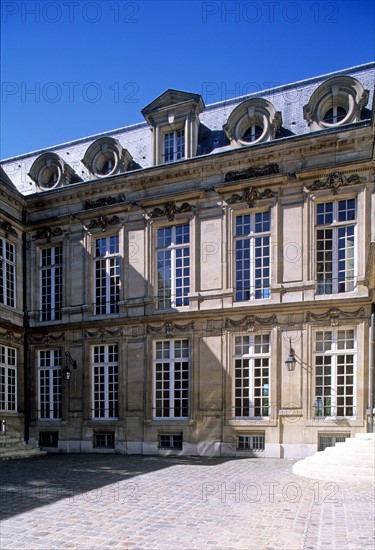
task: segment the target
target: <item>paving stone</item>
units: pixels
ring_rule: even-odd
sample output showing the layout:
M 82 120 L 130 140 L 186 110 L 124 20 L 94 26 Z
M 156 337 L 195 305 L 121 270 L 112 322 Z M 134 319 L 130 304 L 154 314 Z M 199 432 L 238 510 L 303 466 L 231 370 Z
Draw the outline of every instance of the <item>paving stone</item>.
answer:
M 2 464 L 2 482 L 0 488 L 2 522 L 0 544 L 1 550 L 55 550 L 59 548 L 78 550 L 112 549 L 151 550 L 314 550 L 328 548 L 335 550 L 374 549 L 374 503 L 372 486 L 352 482 L 335 484 L 297 477 L 292 474 L 293 461 L 274 459 L 167 458 L 106 455 L 49 455 L 41 458 L 6 462 Z

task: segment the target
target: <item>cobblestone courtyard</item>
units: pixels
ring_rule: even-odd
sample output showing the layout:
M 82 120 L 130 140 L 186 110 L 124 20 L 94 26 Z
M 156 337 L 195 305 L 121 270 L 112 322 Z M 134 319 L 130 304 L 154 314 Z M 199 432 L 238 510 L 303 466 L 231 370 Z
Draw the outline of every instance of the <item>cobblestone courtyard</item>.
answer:
M 1 550 L 13 549 L 22 550 L 70 548 L 75 549 L 159 549 L 163 550 L 238 549 L 255 550 L 272 549 L 289 550 L 306 549 L 354 550 L 374 548 L 374 487 L 362 484 L 320 482 L 294 476 L 292 472 L 293 461 L 274 459 L 173 458 L 107 455 L 49 455 L 41 458 L 1 462 Z

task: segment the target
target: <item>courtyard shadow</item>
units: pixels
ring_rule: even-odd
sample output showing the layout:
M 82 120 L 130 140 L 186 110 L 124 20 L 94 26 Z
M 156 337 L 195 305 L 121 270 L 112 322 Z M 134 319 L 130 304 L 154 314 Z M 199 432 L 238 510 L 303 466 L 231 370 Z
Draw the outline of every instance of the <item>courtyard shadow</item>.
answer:
M 102 489 L 107 486 L 118 484 L 116 491 L 119 487 L 126 488 L 129 499 L 136 486 L 135 478 L 149 473 L 179 465 L 212 467 L 233 460 L 237 461 L 243 459 L 236 457 L 162 457 L 138 455 L 118 455 L 90 454 L 82 455 L 50 454 L 45 456 L 36 458 L 1 461 L 0 510 L 0 519 L 3 520 L 28 511 L 55 503 L 63 499 L 69 499 L 73 503 L 74 499 L 83 498 L 88 502 L 95 502 L 100 496 Z

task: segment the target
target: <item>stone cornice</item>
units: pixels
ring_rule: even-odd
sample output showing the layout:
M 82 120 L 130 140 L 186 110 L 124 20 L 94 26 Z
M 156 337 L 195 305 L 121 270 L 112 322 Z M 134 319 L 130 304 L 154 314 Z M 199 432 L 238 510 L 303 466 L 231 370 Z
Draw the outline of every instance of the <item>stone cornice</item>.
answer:
M 137 205 L 144 209 L 150 208 L 161 205 L 165 204 L 172 201 L 178 203 L 185 202 L 191 200 L 197 200 L 205 196 L 205 189 L 196 189 L 191 191 L 171 193 L 159 195 L 157 198 L 143 199 L 136 202 Z

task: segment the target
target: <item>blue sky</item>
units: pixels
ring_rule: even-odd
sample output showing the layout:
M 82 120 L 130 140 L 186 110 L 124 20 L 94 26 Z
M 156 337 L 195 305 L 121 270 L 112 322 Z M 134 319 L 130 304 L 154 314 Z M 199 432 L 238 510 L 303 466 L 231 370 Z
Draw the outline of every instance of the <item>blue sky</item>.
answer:
M 201 94 L 206 104 L 373 61 L 375 57 L 375 18 L 374 3 L 370 0 L 308 1 L 269 0 L 261 1 L 125 1 L 115 0 L 1 1 L 1 143 L 0 158 L 6 158 L 143 121 L 140 110 L 169 87 Z

